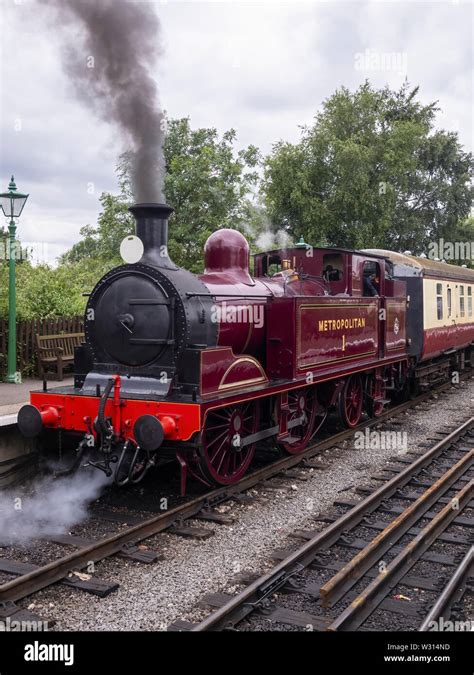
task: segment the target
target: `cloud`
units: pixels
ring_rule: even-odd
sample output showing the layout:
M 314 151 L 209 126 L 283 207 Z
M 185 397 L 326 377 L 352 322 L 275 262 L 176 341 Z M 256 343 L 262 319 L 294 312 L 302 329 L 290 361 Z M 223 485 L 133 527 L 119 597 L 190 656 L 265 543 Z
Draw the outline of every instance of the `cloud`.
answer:
M 280 139 L 296 142 L 300 136 L 300 125 L 309 124 L 324 100 L 342 85 L 354 89 L 368 77 L 375 86 L 400 86 L 406 74 L 413 85 L 420 84 L 420 98 L 427 103 L 437 99 L 442 110 L 437 120 L 440 127 L 459 131 L 461 142 L 472 151 L 472 3 L 457 2 L 174 2 L 155 2 L 162 26 L 166 52 L 154 71 L 163 105 L 170 117 L 190 116 L 193 126 L 216 126 L 220 132 L 235 127 L 240 145 L 256 144 L 265 153 Z M 51 257 L 63 251 L 78 238 L 81 225 L 95 222 L 100 209 L 98 197 L 103 190 L 116 190 L 114 168 L 121 148 L 110 127 L 78 102 L 62 71 L 58 38 L 43 9 L 32 0 L 5 0 L 1 7 L 2 39 L 0 141 L 2 187 L 14 171 L 20 189 L 32 193 L 20 225 L 20 236 L 31 241 L 47 241 Z M 406 73 L 388 68 L 357 70 L 356 57 L 368 49 L 380 55 L 392 53 L 406 55 Z

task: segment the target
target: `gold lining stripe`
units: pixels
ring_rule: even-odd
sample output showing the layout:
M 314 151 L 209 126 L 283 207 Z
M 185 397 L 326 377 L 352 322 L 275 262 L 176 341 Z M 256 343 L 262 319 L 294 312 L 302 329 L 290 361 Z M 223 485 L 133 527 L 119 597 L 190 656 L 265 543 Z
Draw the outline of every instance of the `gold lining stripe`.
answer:
M 268 379 L 262 366 L 256 358 L 249 356 L 241 357 L 231 363 L 227 368 L 222 378 L 217 390 L 207 391 L 201 395 L 206 396 L 212 394 L 219 393 L 219 391 L 225 390 L 236 389 L 249 384 L 266 383 Z M 249 362 L 256 366 L 261 374 L 261 376 L 257 378 L 251 378 L 247 380 L 241 380 L 234 383 L 224 383 L 225 378 L 233 368 L 235 366 L 243 362 Z M 201 352 L 201 378 L 202 376 L 202 354 L 205 352 Z M 211 351 L 220 351 L 219 348 Z M 233 350 L 231 350 L 232 355 L 235 357 Z
M 248 383 L 254 383 L 268 381 L 268 379 L 260 363 L 255 358 L 248 356 L 238 358 L 235 362 L 233 362 L 229 365 L 221 379 L 218 390 L 238 387 Z M 225 384 L 225 380 L 227 376 L 237 364 L 248 362 L 256 366 L 260 373 L 260 377 L 252 378 L 245 380 L 240 380 L 237 382 Z
M 314 362 L 310 364 L 302 366 L 299 366 L 299 370 L 306 369 L 313 366 L 326 366 L 327 364 L 334 363 L 340 361 L 355 359 L 374 354 L 376 354 L 376 350 L 366 352 L 351 356 L 343 357 L 326 361 L 318 362 Z
M 207 407 L 205 400 L 201 405 L 206 408 L 204 412 L 204 423 L 209 411 L 216 409 L 238 404 L 251 400 L 274 396 L 308 386 L 305 379 L 291 386 L 288 382 L 281 390 L 274 391 L 269 393 L 267 388 L 260 395 L 255 392 L 249 392 L 246 394 L 249 398 L 242 400 L 238 400 L 231 404 L 227 399 L 221 403 Z M 369 366 L 365 365 L 344 375 L 337 373 L 332 373 L 310 385 L 315 387 L 324 382 L 335 380 L 341 377 L 347 377 L 359 372 L 368 372 L 380 367 L 387 366 L 394 363 L 401 363 L 409 361 L 406 355 L 401 358 L 397 357 L 389 360 L 379 360 Z
M 223 384 L 219 385 L 218 391 L 232 389 L 239 388 L 246 385 L 253 384 L 268 382 L 268 378 L 260 377 L 246 380 L 242 380 L 235 383 Z
M 361 304 L 337 304 L 333 303 L 323 304 L 303 304 L 299 306 L 299 309 L 306 308 L 328 308 L 339 307 L 350 308 L 371 307 L 375 307 L 378 305 L 374 302 L 375 303 Z

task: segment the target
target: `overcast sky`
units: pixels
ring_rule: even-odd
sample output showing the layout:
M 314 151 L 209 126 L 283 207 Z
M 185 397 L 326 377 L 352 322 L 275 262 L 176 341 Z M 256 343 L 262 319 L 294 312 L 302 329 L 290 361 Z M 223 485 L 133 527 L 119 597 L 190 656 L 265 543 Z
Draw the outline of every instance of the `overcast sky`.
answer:
M 399 87 L 407 76 L 412 85 L 419 84 L 422 101 L 438 100 L 442 110 L 437 122 L 438 127 L 459 132 L 461 142 L 471 151 L 473 143 L 473 3 L 459 0 L 375 2 L 358 1 L 212 2 L 170 0 L 152 2 L 161 21 L 165 51 L 155 71 L 163 106 L 171 118 L 189 116 L 193 126 L 215 126 L 221 132 L 232 127 L 238 131 L 238 145 L 256 144 L 265 154 L 278 139 L 297 141 L 300 134 L 299 125 L 309 123 L 325 99 L 343 84 L 353 90 L 368 77 L 375 86 Z M 62 72 L 59 38 L 35 0 L 0 0 L 1 62 L 0 66 L 1 186 L 4 190 L 13 171 L 20 190 L 31 193 L 19 226 L 21 240 L 36 243 L 36 257 L 52 261 L 78 239 L 80 226 L 97 221 L 100 192 L 116 190 L 114 168 L 121 149 L 115 132 L 75 99 L 70 83 Z M 383 57 L 386 65 L 378 69 L 373 66 Z

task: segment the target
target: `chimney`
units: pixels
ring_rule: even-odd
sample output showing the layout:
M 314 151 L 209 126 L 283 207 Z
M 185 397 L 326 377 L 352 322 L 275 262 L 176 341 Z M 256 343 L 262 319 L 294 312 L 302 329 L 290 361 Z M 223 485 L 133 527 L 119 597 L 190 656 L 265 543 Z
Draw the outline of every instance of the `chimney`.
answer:
M 157 203 L 142 203 L 130 207 L 129 210 L 135 218 L 136 222 L 136 235 L 142 240 L 144 247 L 144 252 L 140 262 L 157 267 L 176 269 L 178 268 L 170 259 L 168 253 L 168 222 L 170 215 L 174 212 L 173 208 L 165 204 Z

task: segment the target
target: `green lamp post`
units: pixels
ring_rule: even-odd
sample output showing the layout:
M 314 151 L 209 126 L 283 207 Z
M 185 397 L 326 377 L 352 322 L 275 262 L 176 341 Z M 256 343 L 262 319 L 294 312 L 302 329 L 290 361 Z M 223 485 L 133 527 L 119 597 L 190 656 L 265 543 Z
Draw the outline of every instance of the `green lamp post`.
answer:
M 21 375 L 16 370 L 16 244 L 15 240 L 16 232 L 16 227 L 15 218 L 19 218 L 29 195 L 18 193 L 13 174 L 8 187 L 8 192 L 0 193 L 0 206 L 6 218 L 9 219 L 9 324 L 8 347 L 8 369 L 7 376 L 5 381 L 9 383 L 21 383 Z

